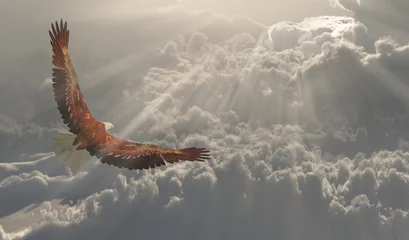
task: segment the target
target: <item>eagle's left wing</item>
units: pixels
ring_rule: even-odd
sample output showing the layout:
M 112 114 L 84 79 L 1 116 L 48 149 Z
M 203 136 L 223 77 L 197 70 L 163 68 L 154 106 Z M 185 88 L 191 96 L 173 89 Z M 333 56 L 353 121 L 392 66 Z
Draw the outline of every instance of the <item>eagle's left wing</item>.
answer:
M 52 59 L 52 63 L 57 67 L 52 69 L 53 71 L 53 85 L 52 83 L 55 98 L 60 113 L 64 123 L 69 127 L 69 131 L 74 134 L 81 134 L 85 126 L 95 124 L 103 128 L 103 124 L 101 124 L 93 118 L 85 102 L 79 86 L 77 76 L 68 53 L 69 31 L 67 28 L 67 22 L 63 23 L 62 19 L 59 25 L 57 21 L 56 23 L 51 25 L 53 31 L 48 31 L 51 38 L 50 42 L 52 47 L 53 54 Z
M 142 144 L 117 138 L 108 134 L 105 139 L 107 140 L 99 145 L 95 146 L 91 149 L 87 149 L 91 155 L 95 155 L 103 163 L 116 166 L 120 168 L 137 169 L 145 169 L 154 168 L 157 166 L 165 165 L 165 162 L 172 163 L 180 161 L 202 161 L 210 159 L 209 151 L 205 150 L 205 148 L 198 148 L 194 147 L 181 149 L 171 149 L 149 144 Z

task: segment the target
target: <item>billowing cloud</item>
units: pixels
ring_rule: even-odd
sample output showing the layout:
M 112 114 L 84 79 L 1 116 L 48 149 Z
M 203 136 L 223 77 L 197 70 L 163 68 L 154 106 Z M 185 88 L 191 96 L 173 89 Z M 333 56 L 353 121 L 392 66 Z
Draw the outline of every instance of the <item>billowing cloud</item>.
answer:
M 409 39 L 409 26 L 406 24 L 409 20 L 407 14 L 409 11 L 409 4 L 407 1 L 395 0 L 330 0 L 331 2 L 335 2 L 337 5 L 354 13 L 354 17 L 362 22 L 372 29 L 372 33 L 376 36 L 391 34 L 405 44 Z
M 387 36 L 375 38 L 370 27 L 350 17 L 314 17 L 298 23 L 286 21 L 268 27 L 250 20 L 238 17 L 230 19 L 207 12 L 195 13 L 174 9 L 135 19 L 127 24 L 116 23 L 114 32 L 122 33 L 132 26 L 138 26 L 122 40 L 108 33 L 106 40 L 96 41 L 107 28 L 94 29 L 96 35 L 90 36 L 86 27 L 72 25 L 72 56 L 87 103 L 98 118 L 111 121 L 116 127 L 113 134 L 133 140 L 150 142 L 170 147 L 201 146 L 210 148 L 213 158 L 205 163 L 181 163 L 145 171 L 131 171 L 101 164 L 92 159 L 86 163 L 85 172 L 77 174 L 63 168 L 49 151 L 49 143 L 43 142 L 60 123 L 50 91 L 44 83 L 45 76 L 36 78 L 37 101 L 42 103 L 40 114 L 36 111 L 29 117 L 22 117 L 11 108 L 4 112 L 14 117 L 3 118 L 0 124 L 13 127 L 0 128 L 2 134 L 20 139 L 33 135 L 45 136 L 36 147 L 44 154 L 33 155 L 29 150 L 19 159 L 8 158 L 0 166 L 0 206 L 8 206 L 0 210 L 0 237 L 20 239 L 88 239 L 137 238 L 208 239 L 404 239 L 408 237 L 409 166 L 407 114 L 409 46 Z M 152 24 L 159 18 L 168 25 L 163 26 Z M 22 147 L 10 144 L 11 151 L 17 152 Z M 26 128 L 27 118 L 36 124 Z M 81 30 L 74 36 L 76 26 Z M 181 22 L 187 27 L 180 30 Z M 83 35 L 86 40 L 80 44 Z

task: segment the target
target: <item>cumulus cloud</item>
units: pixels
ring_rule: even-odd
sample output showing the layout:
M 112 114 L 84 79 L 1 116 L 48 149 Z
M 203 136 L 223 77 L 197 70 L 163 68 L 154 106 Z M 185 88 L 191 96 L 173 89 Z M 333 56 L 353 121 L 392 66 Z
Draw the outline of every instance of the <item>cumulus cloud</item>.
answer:
M 335 4 L 354 13 L 354 17 L 362 22 L 372 29 L 372 34 L 377 37 L 383 35 L 390 34 L 397 38 L 404 43 L 408 41 L 409 37 L 409 29 L 407 23 L 409 19 L 407 15 L 409 11 L 409 3 L 405 1 L 395 0 L 390 1 L 388 0 L 329 0 L 337 3 Z
M 36 77 L 37 102 L 46 105 L 39 114 L 21 117 L 10 108 L 4 111 L 9 117 L 0 118 L 2 139 L 31 139 L 28 143 L 38 141 L 42 154 L 33 155 L 29 150 L 20 159 L 15 156 L 22 148 L 12 142 L 3 152 L 15 151 L 0 166 L 0 206 L 8 206 L 0 210 L 0 239 L 59 239 L 96 238 L 100 239 L 125 238 L 226 239 L 404 239 L 408 238 L 409 167 L 407 115 L 408 107 L 407 83 L 409 46 L 389 37 L 374 38 L 371 27 L 350 17 L 314 17 L 298 23 L 285 21 L 269 27 L 244 18 L 229 19 L 208 12 L 192 13 L 174 9 L 138 18 L 127 24 L 115 23 L 113 32 L 122 33 L 132 26 L 138 26 L 120 45 L 108 34 L 106 41 L 96 41 L 107 28 L 94 29 L 95 35 L 86 34 L 89 29 L 75 24 L 72 28 L 72 56 L 88 104 L 98 119 L 109 120 L 117 126 L 113 134 L 137 141 L 150 142 L 170 147 L 202 146 L 210 148 L 213 158 L 205 163 L 182 163 L 145 171 L 131 171 L 100 164 L 94 159 L 88 161 L 84 173 L 72 173 L 64 168 L 49 151 L 47 140 L 52 129 L 60 127 L 50 90 L 44 81 L 48 76 Z M 170 20 L 166 26 L 153 25 L 152 19 Z M 83 46 L 78 43 L 83 35 L 85 39 Z M 180 22 L 189 27 L 180 29 Z M 77 25 L 80 33 L 74 35 Z M 32 139 L 32 135 L 45 137 Z M 152 24 L 144 28 L 142 23 Z M 162 31 L 153 31 L 154 26 Z
M 304 162 L 292 170 L 288 168 L 271 172 L 269 161 L 256 161 L 250 157 L 237 154 L 228 155 L 224 162 L 213 168 L 198 165 L 179 167 L 171 167 L 152 175 L 147 174 L 137 180 L 118 175 L 114 183 L 114 188 L 101 191 L 92 195 L 73 206 L 56 206 L 46 203 L 41 212 L 43 223 L 28 234 L 25 239 L 40 239 L 46 237 L 57 236 L 62 239 L 77 237 L 89 237 L 97 235 L 109 238 L 121 233 L 121 237 L 128 238 L 134 236 L 136 229 L 140 236 L 157 238 L 167 236 L 187 238 L 239 238 L 276 236 L 282 238 L 298 239 L 302 237 L 309 239 L 347 238 L 354 239 L 370 238 L 375 239 L 388 239 L 395 234 L 406 234 L 407 216 L 404 197 L 395 198 L 396 194 L 405 193 L 405 189 L 398 186 L 405 181 L 403 177 L 408 171 L 399 172 L 388 166 L 391 162 L 388 158 L 393 156 L 402 160 L 404 153 L 385 152 L 368 159 L 343 159 L 327 167 L 310 153 L 303 157 Z M 153 231 L 148 226 L 161 226 L 161 231 Z M 383 188 L 394 191 L 387 194 L 381 194 Z M 244 221 L 249 228 L 238 228 Z M 391 198 L 403 200 L 399 202 L 390 203 Z M 322 226 L 326 226 L 327 231 L 322 231 Z M 262 175 L 256 175 L 263 168 Z M 123 223 L 118 226 L 118 219 Z M 397 174 L 387 173 L 391 170 Z

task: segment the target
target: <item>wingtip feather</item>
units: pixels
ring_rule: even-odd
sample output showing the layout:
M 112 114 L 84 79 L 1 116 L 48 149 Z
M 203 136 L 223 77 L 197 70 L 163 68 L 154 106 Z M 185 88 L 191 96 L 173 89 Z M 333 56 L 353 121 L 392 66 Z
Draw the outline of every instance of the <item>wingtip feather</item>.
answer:
M 67 26 L 67 22 L 64 23 L 62 18 L 59 24 L 56 20 L 55 23 L 51 23 L 51 30 L 49 30 L 49 33 L 51 41 L 50 42 L 52 47 L 53 53 L 53 64 L 60 68 L 64 68 L 65 58 L 64 56 L 68 53 L 69 32 Z
M 172 153 L 163 154 L 163 157 L 165 161 L 170 163 L 177 162 L 180 160 L 185 161 L 200 161 L 202 162 L 211 158 L 209 151 L 204 148 L 200 148 L 190 147 L 192 148 L 179 149 Z

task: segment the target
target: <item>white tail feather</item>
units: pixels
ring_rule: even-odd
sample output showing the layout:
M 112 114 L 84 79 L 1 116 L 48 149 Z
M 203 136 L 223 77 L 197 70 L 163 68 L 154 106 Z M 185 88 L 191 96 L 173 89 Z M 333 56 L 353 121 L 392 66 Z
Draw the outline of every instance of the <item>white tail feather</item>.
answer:
M 69 165 L 70 168 L 76 171 L 82 171 L 85 163 L 86 157 L 86 150 L 76 150 L 76 146 L 72 145 L 76 135 L 68 132 L 53 132 L 53 146 L 55 154 L 58 159 L 65 164 Z

